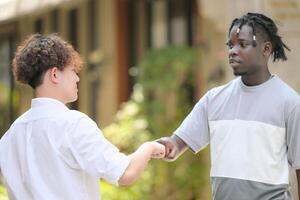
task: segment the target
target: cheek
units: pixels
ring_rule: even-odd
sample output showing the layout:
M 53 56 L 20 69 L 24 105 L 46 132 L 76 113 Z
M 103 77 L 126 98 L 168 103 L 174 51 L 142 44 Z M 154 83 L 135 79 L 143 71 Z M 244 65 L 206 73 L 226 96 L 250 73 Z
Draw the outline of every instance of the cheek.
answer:
M 248 61 L 252 62 L 256 60 L 257 60 L 258 56 L 257 52 L 256 52 L 252 50 L 246 50 L 244 51 L 240 54 L 241 56 L 244 60 L 248 60 Z

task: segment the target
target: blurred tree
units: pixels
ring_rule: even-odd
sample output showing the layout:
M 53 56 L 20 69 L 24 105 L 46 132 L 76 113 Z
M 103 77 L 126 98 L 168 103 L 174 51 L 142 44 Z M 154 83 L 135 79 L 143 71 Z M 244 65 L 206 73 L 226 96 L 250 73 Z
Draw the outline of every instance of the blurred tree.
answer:
M 191 47 L 183 46 L 171 46 L 158 49 L 152 49 L 146 56 L 140 65 L 140 71 L 137 82 L 142 85 L 144 97 L 144 101 L 141 104 L 141 109 L 149 124 L 149 129 L 153 138 L 157 138 L 170 135 L 176 129 L 191 110 L 194 103 L 194 89 L 197 57 L 197 51 Z M 153 187 L 151 192 L 152 198 L 148 199 L 154 199 L 153 196 L 157 199 L 171 199 L 169 200 L 183 199 L 187 200 L 192 199 L 209 199 L 209 191 L 207 186 L 209 181 L 208 177 L 209 165 L 207 156 L 195 156 L 190 153 L 186 153 L 177 160 L 173 163 L 160 162 L 155 165 L 155 171 Z
M 147 140 L 153 140 L 163 136 L 167 136 L 171 134 L 193 107 L 193 94 L 195 71 L 197 56 L 196 50 L 185 46 L 170 46 L 159 49 L 153 49 L 149 51 L 138 67 L 137 85 L 135 85 L 131 99 L 123 105 L 122 109 L 118 112 L 116 122 L 105 128 L 104 133 L 109 140 L 120 148 L 124 152 L 131 153 L 143 142 Z M 209 186 L 209 165 L 208 158 L 206 153 L 195 156 L 188 152 L 172 163 L 168 163 L 163 161 L 152 161 L 143 176 L 134 186 L 127 188 L 117 188 L 102 182 L 103 199 L 136 200 L 140 199 L 149 200 L 155 199 L 176 200 L 210 199 Z
M 135 88 L 130 100 L 122 105 L 121 109 L 117 112 L 115 122 L 104 128 L 103 130 L 105 137 L 120 149 L 120 151 L 129 154 L 135 151 L 142 143 L 151 139 L 151 135 L 148 129 L 148 124 L 145 118 L 141 115 L 140 108 L 140 104 L 143 99 L 141 88 L 137 85 Z M 137 181 L 134 186 L 128 187 L 117 187 L 110 185 L 103 181 L 101 182 L 102 197 L 103 199 L 116 200 L 137 200 L 144 199 L 145 194 L 149 195 L 151 191 L 153 171 L 153 164 L 151 163 L 147 168 L 141 179 Z

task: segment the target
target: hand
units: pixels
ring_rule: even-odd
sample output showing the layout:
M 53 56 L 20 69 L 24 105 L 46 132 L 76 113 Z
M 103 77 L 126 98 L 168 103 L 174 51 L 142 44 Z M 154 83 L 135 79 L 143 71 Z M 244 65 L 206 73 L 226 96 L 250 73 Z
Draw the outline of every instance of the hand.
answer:
M 165 157 L 165 146 L 159 143 L 154 141 L 155 142 L 151 142 L 153 147 L 153 151 L 151 157 L 152 158 L 160 159 Z
M 157 140 L 155 140 L 159 143 L 164 145 L 165 147 L 165 155 L 164 160 L 169 161 L 173 161 L 178 153 L 179 153 L 179 151 L 176 145 L 176 142 L 170 137 L 163 137 L 161 138 Z

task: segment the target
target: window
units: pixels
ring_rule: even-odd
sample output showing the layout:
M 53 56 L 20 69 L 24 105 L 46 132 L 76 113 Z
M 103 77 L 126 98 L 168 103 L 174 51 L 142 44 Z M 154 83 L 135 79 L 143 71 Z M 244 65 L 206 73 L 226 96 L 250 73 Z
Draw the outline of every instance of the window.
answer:
M 175 0 L 177 1 L 169 0 L 164 1 L 160 0 L 154 0 L 152 1 L 147 1 L 146 4 L 146 12 L 145 10 L 147 20 L 146 24 L 147 30 L 147 44 L 148 48 L 155 47 L 159 47 L 164 46 L 168 44 L 182 44 L 193 45 L 193 30 L 194 26 L 196 1 L 194 0 Z

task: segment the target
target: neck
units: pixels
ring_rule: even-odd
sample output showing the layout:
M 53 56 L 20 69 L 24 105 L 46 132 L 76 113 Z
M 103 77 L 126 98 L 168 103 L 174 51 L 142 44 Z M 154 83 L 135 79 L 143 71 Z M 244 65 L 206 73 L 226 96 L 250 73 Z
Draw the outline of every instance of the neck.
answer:
M 51 98 L 59 101 L 65 104 L 67 103 L 63 100 L 64 99 L 60 97 L 59 92 L 53 89 L 50 88 L 52 87 L 46 86 L 40 85 L 42 86 L 37 87 L 35 91 L 35 97 L 38 98 L 44 97 L 49 98 Z
M 269 71 L 266 72 L 266 73 L 250 75 L 242 75 L 242 77 L 241 77 L 244 84 L 248 86 L 252 86 L 259 85 L 265 82 L 270 79 L 271 75 Z

